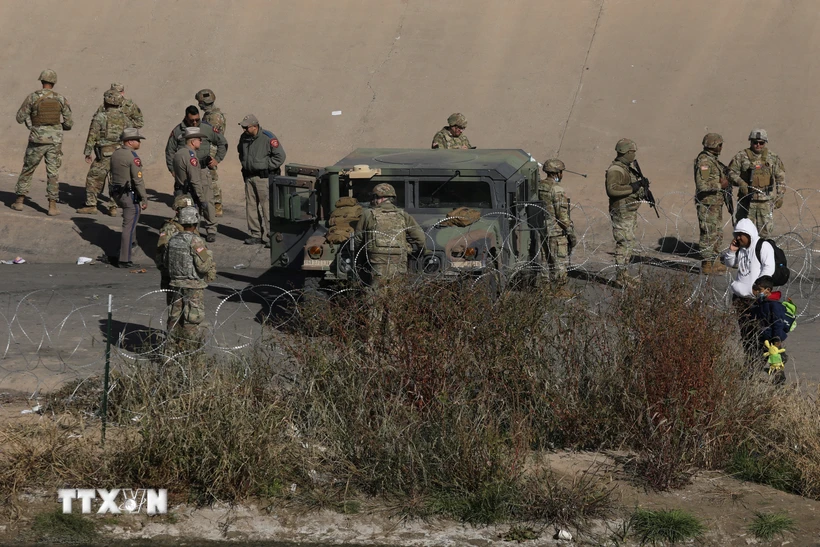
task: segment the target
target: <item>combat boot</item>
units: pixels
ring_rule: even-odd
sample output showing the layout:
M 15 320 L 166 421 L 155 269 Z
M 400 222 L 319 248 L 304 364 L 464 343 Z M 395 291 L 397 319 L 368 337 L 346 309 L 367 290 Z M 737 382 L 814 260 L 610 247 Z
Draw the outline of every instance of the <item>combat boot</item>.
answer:
M 25 199 L 25 195 L 18 195 L 16 198 L 15 202 L 10 205 L 11 208 L 16 211 L 22 211 L 23 209 L 23 204 Z
M 108 215 L 112 217 L 116 217 L 118 213 L 117 206 L 113 205 L 108 207 Z
M 713 261 L 706 260 L 701 263 L 701 274 L 708 275 L 717 274 L 717 275 L 725 273 L 727 270 L 726 266 L 717 260 Z
M 60 214 L 60 212 L 58 208 L 57 209 L 57 204 L 56 200 L 49 200 L 49 208 L 47 214 L 49 216 L 56 216 Z
M 215 216 L 218 217 L 222 217 L 223 215 L 223 208 L 221 203 L 216 203 L 215 206 Z
M 76 210 L 77 213 L 82 214 L 89 214 L 94 215 L 98 214 L 98 211 L 96 205 L 92 205 L 94 206 L 87 206 Z

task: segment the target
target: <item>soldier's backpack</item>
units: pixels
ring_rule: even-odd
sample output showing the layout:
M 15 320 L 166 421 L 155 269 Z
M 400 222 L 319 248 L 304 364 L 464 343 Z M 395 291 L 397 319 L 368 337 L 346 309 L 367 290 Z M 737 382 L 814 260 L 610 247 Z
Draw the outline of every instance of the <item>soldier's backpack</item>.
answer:
M 773 240 L 760 238 L 757 243 L 755 249 L 755 255 L 759 263 L 761 259 L 761 248 L 764 241 L 769 243 L 773 249 L 775 262 L 775 270 L 771 277 L 775 286 L 781 286 L 786 284 L 790 277 L 790 271 L 787 264 L 787 258 L 783 250 L 779 248 Z

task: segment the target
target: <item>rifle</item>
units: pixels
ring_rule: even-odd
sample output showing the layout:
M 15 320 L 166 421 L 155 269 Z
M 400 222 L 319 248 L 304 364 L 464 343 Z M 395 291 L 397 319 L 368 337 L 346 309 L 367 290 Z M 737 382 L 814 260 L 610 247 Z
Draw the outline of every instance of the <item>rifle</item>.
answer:
M 732 194 L 732 190 L 731 179 L 729 176 L 730 171 L 728 167 L 724 164 L 715 158 L 720 167 L 722 171 L 724 176 L 730 181 L 726 189 L 722 189 L 723 196 L 724 202 L 730 215 L 734 216 L 734 206 Z
M 660 218 L 655 199 L 649 187 L 650 186 L 650 182 L 643 174 L 637 160 L 633 160 L 634 168 L 630 165 L 630 170 L 638 177 L 638 181 L 643 189 L 646 200 L 656 213 L 656 217 Z

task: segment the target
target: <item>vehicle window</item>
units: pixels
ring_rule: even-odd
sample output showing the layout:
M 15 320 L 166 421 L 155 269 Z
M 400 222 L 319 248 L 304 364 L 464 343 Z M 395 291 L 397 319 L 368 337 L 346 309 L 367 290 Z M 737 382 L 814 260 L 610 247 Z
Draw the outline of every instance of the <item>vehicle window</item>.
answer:
M 491 187 L 482 181 L 443 181 L 419 181 L 419 208 L 453 208 L 457 207 L 486 208 L 492 207 Z
M 356 181 L 353 185 L 353 196 L 362 206 L 370 202 L 372 197 L 372 190 L 376 185 L 386 181 L 363 180 L 365 181 Z M 400 182 L 390 182 L 396 191 L 397 194 L 395 203 L 400 207 L 404 207 L 405 201 L 405 185 L 404 180 Z

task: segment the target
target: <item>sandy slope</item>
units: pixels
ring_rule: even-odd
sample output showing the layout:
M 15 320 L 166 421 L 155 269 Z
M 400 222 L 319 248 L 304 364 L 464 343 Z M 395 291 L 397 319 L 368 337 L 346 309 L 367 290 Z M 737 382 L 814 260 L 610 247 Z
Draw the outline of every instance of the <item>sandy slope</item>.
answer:
M 89 119 L 110 81 L 124 81 L 128 92 L 145 111 L 149 140 L 144 151 L 150 185 L 160 189 L 170 185 L 161 154 L 168 133 L 200 87 L 213 88 L 231 126 L 227 136 L 234 145 L 239 134 L 238 119 L 252 111 L 282 139 L 290 161 L 328 163 L 358 146 L 426 146 L 451 111 L 463 111 L 470 119 L 468 134 L 478 147 L 523 147 L 541 159 L 558 150 L 570 166 L 593 174 L 582 186 L 585 200 L 603 204 L 600 175 L 611 158 L 614 142 L 623 135 L 637 139 L 644 165 L 660 190 L 691 186 L 690 166 L 705 131 L 714 129 L 726 135 L 726 156 L 741 148 L 751 126 L 762 125 L 770 131 L 773 149 L 783 154 L 794 187 L 810 186 L 814 135 L 810 125 L 817 108 L 811 91 L 820 76 L 814 60 L 820 39 L 817 5 L 813 0 L 746 0 L 671 2 L 648 0 L 448 0 L 345 0 L 198 2 L 198 12 L 188 3 L 171 1 L 130 3 L 78 0 L 70 3 L 50 1 L 6 2 L 0 9 L 3 77 L 0 81 L 0 167 L 19 172 L 26 133 L 12 118 L 26 94 L 36 88 L 39 70 L 49 66 L 59 72 L 58 89 L 71 99 L 77 124 L 66 141 L 63 180 L 80 185 L 85 175 L 82 148 Z M 224 171 L 238 188 L 237 167 L 233 150 Z

